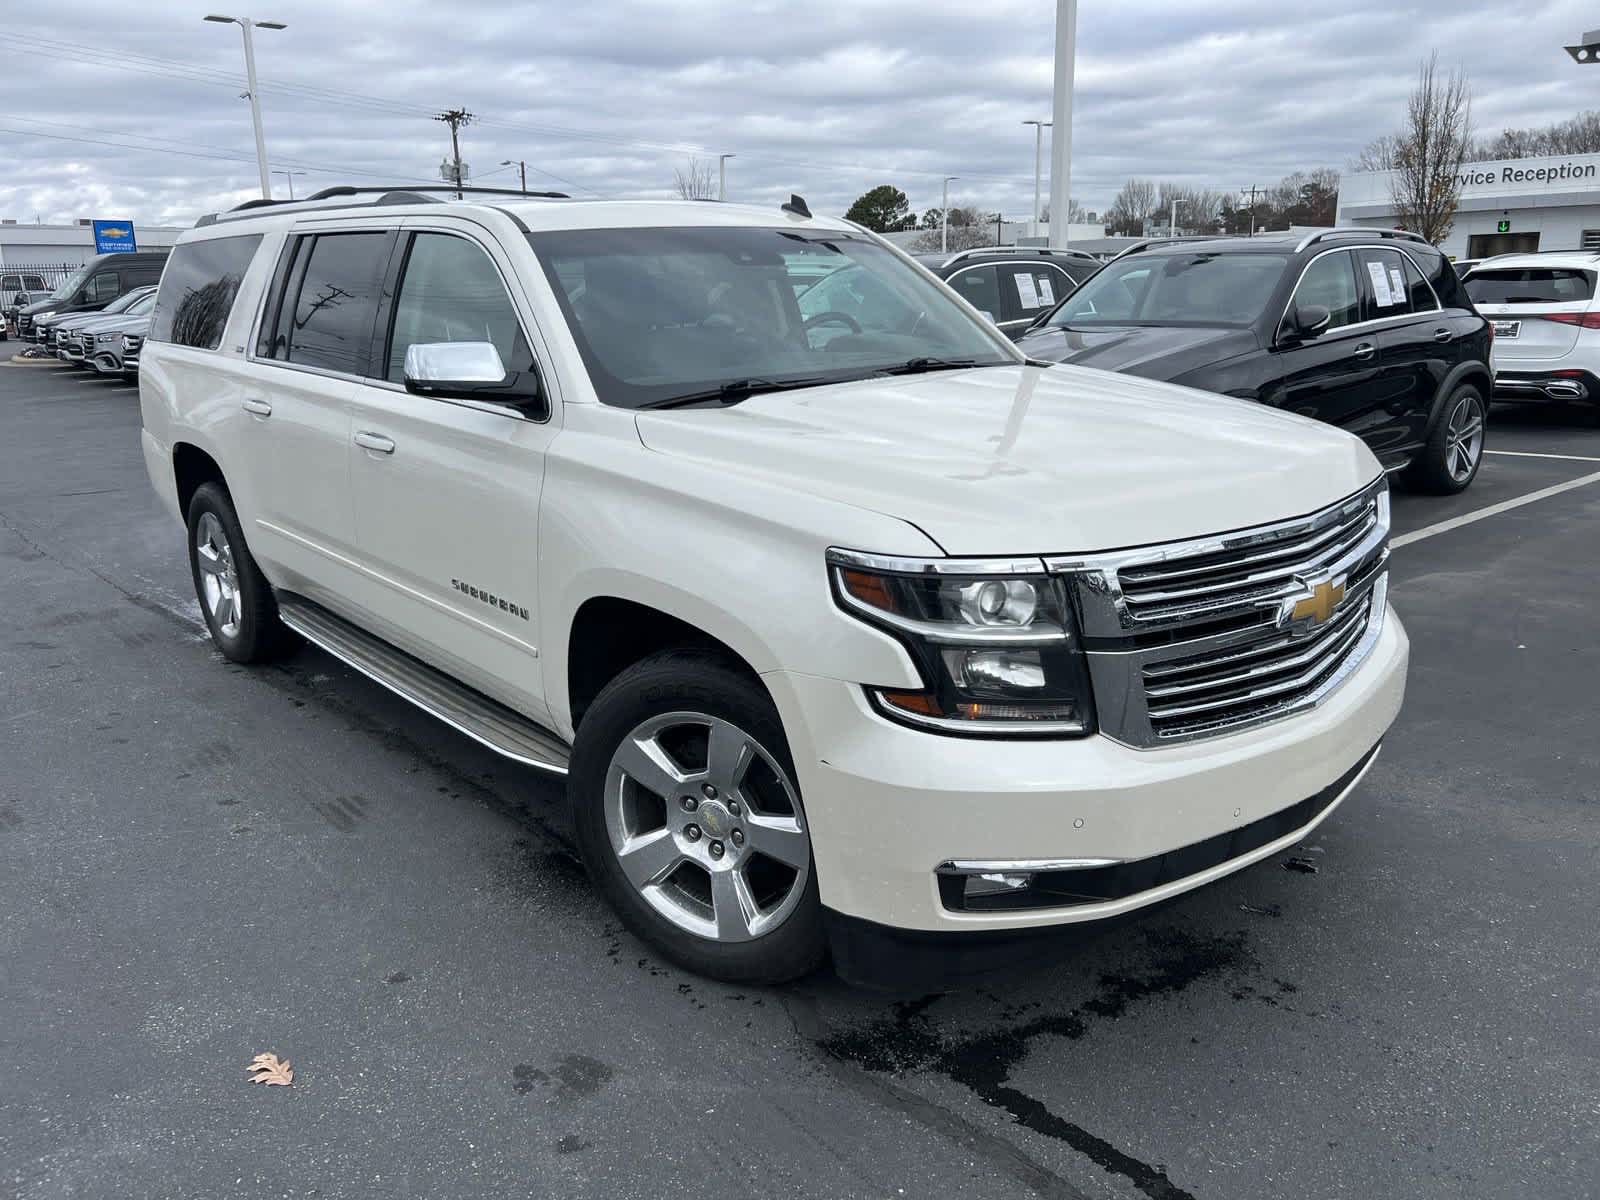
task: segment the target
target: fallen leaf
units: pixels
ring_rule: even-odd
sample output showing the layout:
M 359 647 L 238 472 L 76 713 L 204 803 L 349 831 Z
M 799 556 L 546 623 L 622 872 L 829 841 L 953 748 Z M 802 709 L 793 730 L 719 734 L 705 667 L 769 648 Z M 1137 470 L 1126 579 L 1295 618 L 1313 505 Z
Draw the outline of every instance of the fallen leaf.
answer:
M 247 1070 L 251 1075 L 251 1082 L 273 1085 L 287 1086 L 293 1083 L 292 1064 L 287 1060 L 280 1060 L 274 1053 L 262 1053 L 255 1056 Z

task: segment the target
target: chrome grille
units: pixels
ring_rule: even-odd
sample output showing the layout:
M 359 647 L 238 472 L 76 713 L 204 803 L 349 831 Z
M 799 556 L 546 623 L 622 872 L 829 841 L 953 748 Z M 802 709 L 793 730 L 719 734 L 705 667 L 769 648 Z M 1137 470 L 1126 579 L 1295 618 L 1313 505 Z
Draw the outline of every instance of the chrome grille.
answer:
M 1048 560 L 1050 568 L 1073 578 L 1102 732 L 1130 745 L 1147 747 L 1238 730 L 1316 705 L 1364 660 L 1379 636 L 1386 600 L 1389 517 L 1388 491 L 1381 480 L 1345 500 L 1301 518 L 1218 536 L 1114 553 Z M 1320 596 L 1331 608 L 1300 615 L 1304 602 Z
M 1359 603 L 1340 612 L 1307 637 L 1273 633 L 1257 641 L 1218 652 L 1146 665 L 1142 673 L 1149 722 L 1156 739 L 1167 739 L 1213 733 L 1268 718 L 1280 710 L 1290 708 L 1333 676 L 1368 628 L 1376 595 L 1370 589 Z

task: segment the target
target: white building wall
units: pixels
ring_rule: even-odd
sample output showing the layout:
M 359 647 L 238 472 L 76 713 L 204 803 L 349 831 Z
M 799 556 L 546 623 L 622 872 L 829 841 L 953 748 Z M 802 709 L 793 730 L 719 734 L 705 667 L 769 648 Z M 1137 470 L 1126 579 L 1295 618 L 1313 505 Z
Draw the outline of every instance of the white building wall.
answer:
M 1496 234 L 1499 221 L 1510 221 L 1509 233 L 1538 232 L 1540 249 L 1571 250 L 1580 248 L 1584 231 L 1600 230 L 1600 154 L 1557 156 L 1465 164 L 1455 225 L 1440 247 L 1448 256 L 1467 257 L 1472 234 Z M 1393 172 L 1347 174 L 1341 181 L 1338 203 L 1338 223 L 1393 228 L 1399 221 L 1391 195 Z
M 0 224 L 0 265 L 11 266 L 81 264 L 95 256 L 92 226 L 66 225 L 26 225 Z M 185 229 L 174 227 L 142 227 L 134 224 L 135 236 L 139 250 L 170 248 Z

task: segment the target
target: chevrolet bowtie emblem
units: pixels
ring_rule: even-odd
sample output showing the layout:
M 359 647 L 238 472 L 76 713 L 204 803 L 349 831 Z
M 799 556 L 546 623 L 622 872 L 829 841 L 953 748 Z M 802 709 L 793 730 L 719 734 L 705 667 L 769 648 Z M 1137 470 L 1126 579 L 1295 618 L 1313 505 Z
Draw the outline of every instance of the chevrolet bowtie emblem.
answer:
M 1312 624 L 1319 625 L 1327 621 L 1345 597 L 1345 583 L 1325 580 L 1315 585 L 1310 594 L 1295 603 L 1290 613 L 1290 621 L 1308 621 Z

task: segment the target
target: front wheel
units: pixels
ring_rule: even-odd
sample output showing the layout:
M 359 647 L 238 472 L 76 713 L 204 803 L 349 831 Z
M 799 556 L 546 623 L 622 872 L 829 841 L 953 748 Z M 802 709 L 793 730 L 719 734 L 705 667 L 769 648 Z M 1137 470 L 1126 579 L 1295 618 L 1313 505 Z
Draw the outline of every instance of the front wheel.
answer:
M 568 781 L 578 845 L 590 875 L 631 931 L 680 964 L 701 974 L 732 982 L 778 983 L 804 975 L 821 963 L 825 942 L 806 819 L 780 717 L 758 682 L 709 651 L 682 649 L 658 653 L 623 672 L 604 689 L 584 715 L 575 746 Z
M 1477 386 L 1469 384 L 1457 388 L 1446 401 L 1441 418 L 1417 458 L 1405 473 L 1405 480 L 1420 490 L 1437 494 L 1453 494 L 1464 490 L 1474 479 L 1480 467 L 1484 450 L 1487 406 Z

